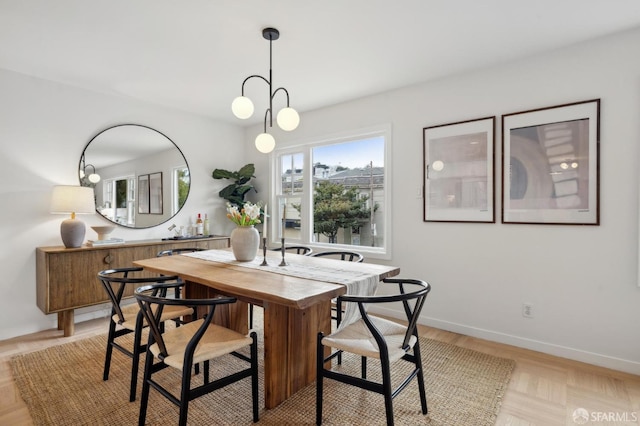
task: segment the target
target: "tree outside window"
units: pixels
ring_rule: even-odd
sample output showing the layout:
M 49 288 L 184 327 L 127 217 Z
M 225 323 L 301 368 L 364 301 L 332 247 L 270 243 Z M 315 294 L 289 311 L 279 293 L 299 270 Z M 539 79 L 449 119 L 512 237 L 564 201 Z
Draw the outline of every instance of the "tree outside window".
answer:
M 345 235 L 354 231 L 359 235 L 359 229 L 367 223 L 371 216 L 371 209 L 367 207 L 368 195 L 360 195 L 357 187 L 346 188 L 343 184 L 327 181 L 320 181 L 314 191 L 313 215 L 314 233 L 327 237 L 329 243 L 338 243 L 338 234 L 341 230 Z M 316 238 L 320 241 L 320 235 Z

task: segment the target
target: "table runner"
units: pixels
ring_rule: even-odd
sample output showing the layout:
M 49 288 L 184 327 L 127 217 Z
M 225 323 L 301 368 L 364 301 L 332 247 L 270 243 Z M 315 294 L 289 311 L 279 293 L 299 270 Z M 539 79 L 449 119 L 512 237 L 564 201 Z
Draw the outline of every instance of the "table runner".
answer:
M 379 280 L 379 275 L 351 270 L 348 263 L 340 260 L 328 259 L 317 259 L 317 264 L 312 265 L 295 262 L 304 256 L 291 254 L 285 258 L 288 266 L 279 266 L 279 259 L 270 259 L 271 263 L 261 267 L 262 255 L 249 262 L 238 262 L 231 251 L 215 249 L 182 254 L 182 255 L 209 261 L 218 262 L 290 276 L 345 285 L 347 289 L 346 293 L 350 295 L 366 296 L 375 294 Z M 346 326 L 361 318 L 356 303 L 346 303 L 345 312 L 339 328 Z

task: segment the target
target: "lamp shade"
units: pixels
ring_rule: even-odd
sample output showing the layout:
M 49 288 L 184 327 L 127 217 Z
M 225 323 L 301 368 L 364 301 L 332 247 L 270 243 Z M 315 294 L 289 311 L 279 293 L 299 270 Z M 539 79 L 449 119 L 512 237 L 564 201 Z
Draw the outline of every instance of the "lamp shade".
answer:
M 98 183 L 101 179 L 101 178 L 97 173 L 93 173 L 88 176 L 88 180 L 92 183 Z
M 55 186 L 53 190 L 51 204 L 50 212 L 56 214 L 90 214 L 95 212 L 95 207 L 94 192 L 93 188 L 78 186 Z
M 279 127 L 283 130 L 287 131 L 291 131 L 297 128 L 299 124 L 300 120 L 299 115 L 296 110 L 290 107 L 287 107 L 280 110 L 277 115 L 277 123 Z
M 241 96 L 234 99 L 232 103 L 232 111 L 237 118 L 244 119 L 251 117 L 254 111 L 254 107 L 253 103 L 249 98 L 244 96 Z
M 255 141 L 255 145 L 258 150 L 262 153 L 270 153 L 275 147 L 275 140 L 271 134 L 265 133 L 261 133 L 256 137 Z
M 86 230 L 85 224 L 81 221 L 75 218 L 75 214 L 89 214 L 95 212 L 95 207 L 94 192 L 92 188 L 79 186 L 57 186 L 53 189 L 50 212 L 56 214 L 71 214 L 71 218 L 64 220 L 61 224 L 60 233 L 65 247 L 70 248 L 80 247 L 83 243 Z
M 442 171 L 444 168 L 444 162 L 441 160 L 437 160 L 433 162 L 432 165 L 433 170 L 438 171 Z
M 79 172 L 80 179 L 84 179 L 86 176 L 90 183 L 94 184 L 98 183 L 101 179 L 100 175 L 96 172 L 95 166 L 91 164 L 86 164 L 88 165 L 83 165 Z M 86 172 L 89 167 L 92 169 L 92 172 Z M 84 157 L 83 155 L 83 160 L 81 161 L 84 161 Z

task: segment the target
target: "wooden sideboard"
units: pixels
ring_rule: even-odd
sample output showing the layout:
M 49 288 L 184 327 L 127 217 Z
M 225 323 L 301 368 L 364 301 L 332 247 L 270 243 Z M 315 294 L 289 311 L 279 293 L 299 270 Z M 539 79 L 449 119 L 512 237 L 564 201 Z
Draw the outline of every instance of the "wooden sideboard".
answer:
M 74 309 L 108 302 L 108 298 L 97 277 L 98 272 L 105 269 L 133 266 L 132 261 L 155 257 L 159 251 L 184 247 L 194 247 L 212 249 L 229 247 L 229 238 L 223 235 L 204 238 L 177 240 L 148 240 L 134 241 L 121 244 L 97 247 L 64 248 L 63 246 L 41 247 L 36 248 L 36 285 L 37 305 L 45 314 L 58 313 L 58 329 L 64 330 L 64 336 L 71 336 L 74 332 Z M 133 287 L 125 295 L 130 298 L 133 294 Z

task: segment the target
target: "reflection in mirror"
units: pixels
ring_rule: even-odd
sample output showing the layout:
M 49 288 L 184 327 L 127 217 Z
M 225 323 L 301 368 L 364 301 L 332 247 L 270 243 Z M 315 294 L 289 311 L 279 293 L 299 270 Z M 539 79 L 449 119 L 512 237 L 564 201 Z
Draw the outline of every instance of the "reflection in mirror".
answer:
M 97 212 L 110 221 L 126 227 L 141 228 L 156 226 L 169 220 L 180 210 L 186 201 L 190 187 L 190 175 L 186 159 L 174 142 L 162 133 L 146 126 L 133 124 L 125 124 L 111 127 L 99 133 L 89 141 L 82 154 L 79 166 L 79 178 L 81 186 L 89 186 L 95 188 L 96 206 Z M 153 205 L 161 207 L 149 209 L 149 198 L 139 199 L 141 194 L 150 194 L 149 190 L 154 192 Z M 161 180 L 150 184 L 149 175 Z

